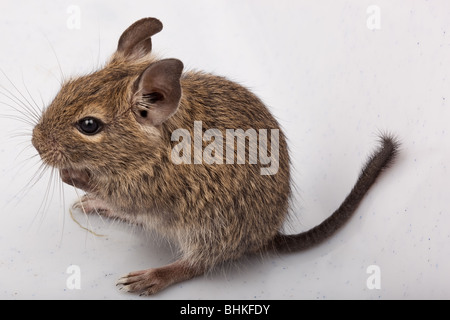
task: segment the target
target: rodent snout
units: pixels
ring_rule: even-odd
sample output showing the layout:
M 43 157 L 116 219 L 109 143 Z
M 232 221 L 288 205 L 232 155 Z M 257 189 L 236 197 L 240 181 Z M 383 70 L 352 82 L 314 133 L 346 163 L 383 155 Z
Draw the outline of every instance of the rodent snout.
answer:
M 43 162 L 50 166 L 57 167 L 61 166 L 65 158 L 62 153 L 59 147 L 58 148 L 59 144 L 56 138 L 50 134 L 48 135 L 44 133 L 39 124 L 33 129 L 32 136 L 32 144 L 37 151 L 41 158 Z

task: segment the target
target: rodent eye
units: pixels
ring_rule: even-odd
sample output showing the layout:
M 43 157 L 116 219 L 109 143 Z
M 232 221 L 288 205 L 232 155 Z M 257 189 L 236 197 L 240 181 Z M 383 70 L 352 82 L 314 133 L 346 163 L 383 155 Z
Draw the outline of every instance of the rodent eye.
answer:
M 86 135 L 92 135 L 96 134 L 102 130 L 103 124 L 100 120 L 92 117 L 87 117 L 78 121 L 77 126 L 78 130 L 82 133 Z

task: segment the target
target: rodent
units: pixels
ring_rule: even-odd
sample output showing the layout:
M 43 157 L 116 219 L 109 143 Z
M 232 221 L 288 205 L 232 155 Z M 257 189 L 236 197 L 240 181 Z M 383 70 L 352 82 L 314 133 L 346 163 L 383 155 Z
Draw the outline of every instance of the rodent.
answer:
M 280 231 L 288 215 L 292 192 L 291 185 L 290 159 L 285 136 L 278 123 L 261 100 L 243 86 L 216 75 L 194 71 L 183 72 L 183 63 L 177 59 L 158 59 L 152 53 L 151 37 L 162 30 L 162 23 L 154 18 L 145 18 L 136 22 L 124 31 L 119 40 L 117 50 L 103 68 L 90 74 L 65 81 L 51 104 L 44 110 L 38 123 L 33 129 L 32 142 L 46 165 L 59 169 L 61 179 L 68 184 L 81 189 L 87 193 L 73 206 L 91 213 L 95 212 L 155 230 L 178 245 L 180 258 L 167 266 L 130 273 L 117 281 L 123 290 L 148 295 L 156 293 L 172 284 L 198 276 L 225 262 L 238 259 L 245 254 L 272 251 L 293 251 L 309 248 L 327 238 L 347 221 L 380 173 L 392 163 L 398 151 L 398 141 L 390 135 L 381 135 L 381 145 L 365 165 L 356 184 L 341 206 L 326 220 L 311 230 L 295 235 L 284 235 Z M 234 163 L 174 163 L 171 155 L 178 141 L 172 141 L 172 133 L 181 127 L 194 136 L 194 121 L 201 121 L 203 131 L 213 128 L 225 135 L 227 129 L 254 129 L 257 133 L 261 129 L 276 129 L 279 134 L 277 141 L 270 137 L 267 147 L 277 147 L 277 171 L 273 174 L 261 174 L 262 162 L 252 163 L 246 157 L 244 165 L 234 159 Z M 214 154 L 225 158 L 225 154 L 216 149 Z M 249 153 L 249 141 L 244 150 Z M 189 148 L 182 152 L 196 151 Z

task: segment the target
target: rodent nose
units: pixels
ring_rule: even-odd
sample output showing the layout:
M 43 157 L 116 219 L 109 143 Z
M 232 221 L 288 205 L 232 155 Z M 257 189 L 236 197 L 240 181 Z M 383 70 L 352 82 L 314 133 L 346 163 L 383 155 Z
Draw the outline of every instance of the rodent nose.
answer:
M 33 130 L 32 133 L 32 141 L 31 139 L 32 144 L 34 147 L 38 152 L 39 153 L 38 141 L 39 141 L 38 135 L 39 135 L 38 125 L 36 125 Z
M 32 133 L 32 141 L 31 139 L 32 144 L 39 154 L 40 156 L 42 153 L 42 141 L 43 139 L 39 124 L 35 126 Z

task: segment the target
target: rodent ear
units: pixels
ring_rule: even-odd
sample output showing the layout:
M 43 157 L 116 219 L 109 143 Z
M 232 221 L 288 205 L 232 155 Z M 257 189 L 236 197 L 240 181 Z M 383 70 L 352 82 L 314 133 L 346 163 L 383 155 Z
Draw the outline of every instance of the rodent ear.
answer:
M 159 126 L 174 114 L 177 110 L 181 97 L 182 91 L 180 82 L 180 78 L 184 67 L 182 62 L 177 59 L 165 59 L 152 64 L 143 72 L 138 80 L 136 95 L 136 103 L 133 110 L 139 123 L 147 125 Z
M 139 20 L 134 23 L 124 31 L 119 40 L 118 45 L 117 52 L 122 54 L 127 57 L 138 58 L 144 56 L 150 52 L 152 48 L 151 40 L 151 36 L 161 31 L 163 27 L 162 23 L 158 19 L 154 18 L 144 18 Z

